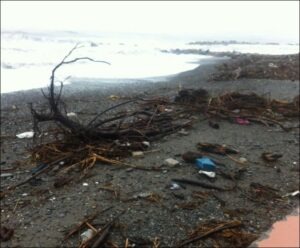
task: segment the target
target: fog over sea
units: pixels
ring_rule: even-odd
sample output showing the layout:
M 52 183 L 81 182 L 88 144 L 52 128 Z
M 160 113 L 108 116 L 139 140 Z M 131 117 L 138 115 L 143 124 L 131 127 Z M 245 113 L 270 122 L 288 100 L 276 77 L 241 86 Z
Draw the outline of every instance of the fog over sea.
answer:
M 26 32 L 5 30 L 1 32 L 1 93 L 44 87 L 48 85 L 52 68 L 61 61 L 68 51 L 78 43 L 84 46 L 75 51 L 71 58 L 80 57 L 89 57 L 96 60 L 104 60 L 112 65 L 82 61 L 60 68 L 57 73 L 57 81 L 65 80 L 66 85 L 76 80 L 97 80 L 102 83 L 132 82 L 136 80 L 161 81 L 170 75 L 193 69 L 211 57 L 203 55 L 162 53 L 161 50 L 180 49 L 201 49 L 219 52 L 232 51 L 244 53 L 275 54 L 293 54 L 299 52 L 299 45 L 286 43 L 270 44 L 266 43 L 252 44 L 208 44 L 204 45 L 194 44 L 187 44 L 190 42 L 207 40 L 200 37 L 187 37 L 160 35 L 109 33 L 77 32 L 68 31 Z

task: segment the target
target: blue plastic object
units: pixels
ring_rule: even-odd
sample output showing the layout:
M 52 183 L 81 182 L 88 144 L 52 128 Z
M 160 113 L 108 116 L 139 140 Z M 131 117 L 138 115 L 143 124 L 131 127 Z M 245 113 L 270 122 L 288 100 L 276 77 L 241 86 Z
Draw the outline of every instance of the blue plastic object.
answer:
M 196 164 L 197 168 L 201 169 L 199 170 L 210 171 L 214 171 L 216 170 L 216 166 L 215 164 L 210 158 L 206 157 L 204 157 L 196 159 Z

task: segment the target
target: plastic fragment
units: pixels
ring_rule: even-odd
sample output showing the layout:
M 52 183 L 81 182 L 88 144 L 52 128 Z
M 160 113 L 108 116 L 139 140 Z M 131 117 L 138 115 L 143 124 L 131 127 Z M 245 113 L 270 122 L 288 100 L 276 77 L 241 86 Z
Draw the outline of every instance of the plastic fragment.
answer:
M 176 160 L 172 158 L 169 158 L 164 161 L 164 165 L 166 165 L 172 167 L 173 167 L 180 164 L 179 161 Z
M 32 138 L 34 136 L 34 132 L 32 131 L 27 132 L 21 133 L 16 135 L 16 137 L 21 139 L 26 138 Z
M 216 167 L 215 163 L 209 158 L 207 157 L 201 157 L 203 158 L 196 159 L 196 165 L 200 170 L 207 171 L 215 171 Z
M 201 170 L 200 169 L 199 174 L 203 174 L 211 178 L 215 178 L 216 174 L 215 172 L 209 171 L 205 171 Z

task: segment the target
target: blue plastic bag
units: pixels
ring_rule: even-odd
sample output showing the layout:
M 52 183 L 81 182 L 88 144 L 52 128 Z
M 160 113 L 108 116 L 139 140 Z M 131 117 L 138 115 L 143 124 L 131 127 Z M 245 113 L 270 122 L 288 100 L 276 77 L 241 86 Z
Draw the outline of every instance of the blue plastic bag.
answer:
M 210 158 L 206 157 L 204 157 L 196 159 L 196 164 L 197 168 L 201 169 L 199 170 L 210 171 L 214 171 L 216 170 L 216 166 L 215 164 Z

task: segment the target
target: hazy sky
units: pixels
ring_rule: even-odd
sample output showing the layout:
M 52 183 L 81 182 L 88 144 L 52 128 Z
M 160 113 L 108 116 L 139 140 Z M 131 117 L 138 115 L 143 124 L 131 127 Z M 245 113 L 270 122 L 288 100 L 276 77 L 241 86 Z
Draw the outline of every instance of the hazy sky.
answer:
M 130 2 L 104 1 L 99 2 L 77 1 L 1 1 L 1 30 L 15 29 L 20 30 L 63 30 L 86 31 L 131 32 L 154 33 L 180 35 L 202 35 L 228 38 L 245 37 L 255 37 L 270 40 L 278 40 L 294 42 L 299 42 L 299 1 L 236 1 L 230 2 L 218 1 L 179 1 L 161 1 L 154 2 L 146 1 L 142 2 L 134 1 Z

